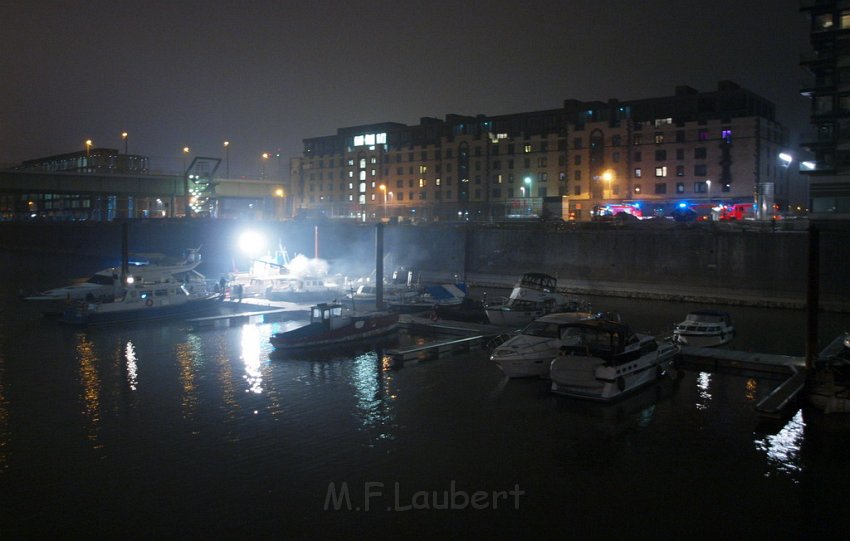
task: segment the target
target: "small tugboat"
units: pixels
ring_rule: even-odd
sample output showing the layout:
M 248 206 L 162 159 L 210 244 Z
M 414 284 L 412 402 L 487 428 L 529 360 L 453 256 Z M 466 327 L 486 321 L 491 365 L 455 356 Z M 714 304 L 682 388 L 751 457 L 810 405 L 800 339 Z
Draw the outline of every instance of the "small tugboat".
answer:
M 311 308 L 310 324 L 289 331 L 276 333 L 270 337 L 270 343 L 279 350 L 327 346 L 336 344 L 354 342 L 390 333 L 396 330 L 399 316 L 396 312 L 376 311 L 359 314 L 345 312 L 342 303 L 320 303 Z
M 707 309 L 690 312 L 683 321 L 675 325 L 673 339 L 677 344 L 696 347 L 716 347 L 730 342 L 735 337 L 735 330 L 731 322 L 730 315 L 724 311 Z
M 573 322 L 560 331 L 562 345 L 558 355 L 550 364 L 551 390 L 556 393 L 574 397 L 603 401 L 609 401 L 636 390 L 662 377 L 672 365 L 681 348 L 671 341 L 658 342 L 653 336 L 634 333 L 623 323 L 598 319 Z

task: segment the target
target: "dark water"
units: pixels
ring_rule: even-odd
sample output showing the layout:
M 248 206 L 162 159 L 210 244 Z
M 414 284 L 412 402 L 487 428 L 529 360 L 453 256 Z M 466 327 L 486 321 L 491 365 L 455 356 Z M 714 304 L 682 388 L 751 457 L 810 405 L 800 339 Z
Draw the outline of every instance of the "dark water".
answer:
M 778 380 L 690 370 L 613 406 L 551 396 L 544 381 L 506 381 L 483 351 L 390 370 L 375 352 L 317 353 L 304 358 L 272 359 L 267 337 L 286 322 L 193 333 L 180 322 L 85 330 L 57 326 L 21 304 L 16 291 L 32 282 L 35 260 L 1 255 L 0 370 L 0 534 L 1 538 L 85 536 L 95 538 L 213 537 L 218 538 L 573 538 L 577 539 L 650 538 L 846 539 L 850 530 L 850 422 L 805 409 L 777 422 L 764 422 L 752 406 L 778 384 Z M 731 307 L 740 334 L 733 347 L 774 353 L 803 354 L 804 313 Z M 691 305 L 594 298 L 594 308 L 619 311 L 636 329 L 666 333 Z M 46 281 L 73 274 L 81 262 L 57 261 L 39 272 Z M 848 323 L 846 314 L 822 317 L 822 340 L 827 343 Z

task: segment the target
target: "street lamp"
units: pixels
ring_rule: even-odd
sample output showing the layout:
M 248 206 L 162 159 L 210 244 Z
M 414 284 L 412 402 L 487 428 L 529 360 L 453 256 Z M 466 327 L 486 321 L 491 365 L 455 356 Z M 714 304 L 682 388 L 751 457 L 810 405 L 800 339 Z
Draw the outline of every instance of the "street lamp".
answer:
M 383 209 L 383 217 L 386 218 L 387 216 L 387 189 L 386 185 L 382 184 L 379 187 L 380 190 L 383 191 L 383 204 L 384 202 Z
M 126 131 L 121 134 L 124 144 L 125 155 L 129 154 L 128 153 L 128 131 L 127 133 Z
M 707 197 L 710 203 L 711 199 L 711 191 L 710 193 L 711 187 L 711 181 L 712 180 L 708 179 L 704 182 L 706 182 L 707 190 Z
M 91 141 L 90 139 L 85 141 L 86 153 L 86 154 L 87 159 L 90 155 L 90 150 L 92 146 L 92 139 Z
M 224 145 L 225 152 L 226 172 L 226 177 L 230 179 L 229 168 L 229 148 L 230 142 L 228 141 L 224 141 L 223 145 Z
M 261 155 L 262 159 L 261 178 L 261 180 L 265 179 L 265 173 L 266 161 L 267 161 L 269 157 L 269 153 L 265 152 Z

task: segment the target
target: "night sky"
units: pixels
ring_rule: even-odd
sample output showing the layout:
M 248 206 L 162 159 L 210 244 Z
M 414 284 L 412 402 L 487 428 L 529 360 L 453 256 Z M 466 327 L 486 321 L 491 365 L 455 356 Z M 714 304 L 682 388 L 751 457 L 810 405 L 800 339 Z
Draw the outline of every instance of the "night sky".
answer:
M 679 84 L 714 91 L 719 80 L 732 80 L 776 103 L 778 119 L 792 129 L 793 142 L 807 123 L 807 100 L 798 94 L 805 74 L 799 66 L 800 54 L 808 50 L 807 23 L 797 0 L 660 0 L 639 2 L 623 0 L 501 1 L 309 1 L 85 1 L 0 0 L 0 164 L 11 165 L 29 159 L 84 149 L 84 140 L 91 139 L 95 147 L 123 149 L 121 132 L 129 131 L 129 152 L 151 156 L 153 170 L 179 170 L 184 145 L 196 156 L 224 157 L 223 141 L 230 141 L 230 176 L 259 176 L 262 152 L 280 152 L 284 171 L 290 157 L 301 153 L 303 138 L 335 134 L 337 128 L 386 121 L 415 124 L 424 116 L 444 117 L 448 113 L 494 115 L 557 108 L 569 97 L 582 100 L 633 99 L 672 95 Z

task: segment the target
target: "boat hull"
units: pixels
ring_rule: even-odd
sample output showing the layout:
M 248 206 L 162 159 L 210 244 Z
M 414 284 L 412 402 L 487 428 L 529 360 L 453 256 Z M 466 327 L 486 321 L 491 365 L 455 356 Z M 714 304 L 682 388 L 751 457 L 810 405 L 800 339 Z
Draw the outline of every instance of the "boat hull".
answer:
M 560 356 L 553 360 L 550 367 L 551 391 L 557 394 L 578 398 L 599 401 L 612 401 L 634 392 L 660 378 L 668 371 L 680 349 L 676 344 L 664 343 L 656 350 L 618 367 L 607 366 L 603 360 L 596 357 L 586 357 L 574 355 Z
M 147 306 L 142 303 L 127 306 L 120 303 L 111 303 L 98 306 L 94 309 L 76 307 L 65 311 L 60 318 L 61 322 L 74 325 L 97 325 L 127 323 L 145 321 L 169 319 L 184 317 L 199 317 L 215 311 L 221 306 L 222 297 L 219 295 L 190 300 L 179 304 L 174 304 Z
M 734 338 L 734 331 L 719 333 L 708 333 L 682 332 L 674 334 L 674 340 L 678 343 L 682 345 L 694 347 L 715 347 L 727 344 Z

